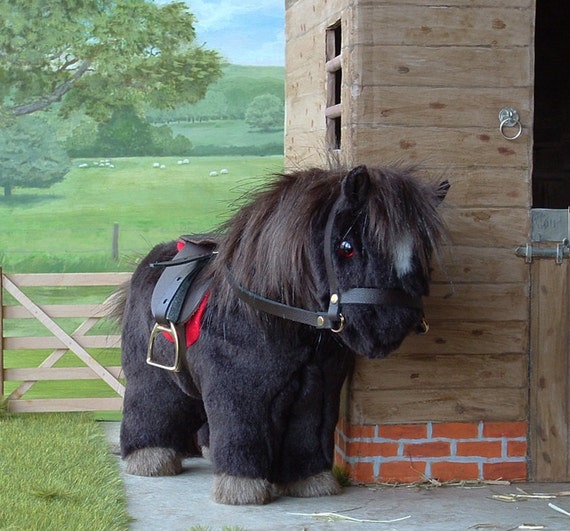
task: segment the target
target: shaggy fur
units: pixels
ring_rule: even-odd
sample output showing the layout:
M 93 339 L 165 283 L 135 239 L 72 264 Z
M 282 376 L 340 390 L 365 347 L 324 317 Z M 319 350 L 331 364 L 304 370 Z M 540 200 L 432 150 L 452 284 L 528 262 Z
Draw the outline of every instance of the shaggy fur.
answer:
M 244 477 L 235 477 L 225 474 L 221 474 L 214 477 L 212 496 L 214 500 L 219 503 L 231 505 L 240 505 L 249 504 L 260 505 L 269 503 L 274 497 L 274 490 L 272 484 L 265 479 L 256 479 Z
M 325 226 L 330 213 L 335 213 L 332 229 L 332 265 L 341 293 L 356 286 L 397 290 L 417 298 L 428 294 L 429 261 L 444 228 L 436 208 L 447 193 L 448 183 L 437 186 L 416 178 L 410 170 L 359 167 L 351 171 L 314 169 L 278 176 L 239 210 L 215 236 L 219 253 L 200 274 L 211 279 L 210 293 L 199 340 L 187 349 L 182 370 L 175 374 L 144 363 L 153 319 L 150 309 L 151 294 L 161 272 L 148 266 L 153 262 L 169 260 L 176 254 L 176 242 L 157 245 L 135 270 L 125 297 L 122 324 L 123 366 L 127 382 L 121 436 L 122 457 L 137 463 L 128 468 L 138 475 L 161 469 L 165 464 L 152 465 L 137 457 L 145 449 L 165 449 L 179 456 L 195 450 L 195 445 L 208 448 L 215 475 L 214 500 L 230 504 L 266 504 L 278 493 L 295 496 L 318 496 L 338 493 L 339 487 L 331 474 L 334 430 L 337 421 L 341 386 L 357 354 L 379 359 L 395 349 L 422 318 L 421 309 L 397 305 L 345 305 L 341 309 L 347 324 L 339 335 L 258 312 L 237 298 L 228 281 L 228 267 L 243 286 L 264 297 L 313 311 L 326 311 L 330 294 L 324 263 Z M 172 345 L 160 336 L 156 342 L 155 359 L 167 365 L 172 364 Z M 341 252 L 349 246 L 353 253 Z
M 172 449 L 166 448 L 144 448 L 133 452 L 126 457 L 126 472 L 131 475 L 152 476 L 157 476 L 178 475 L 182 470 L 182 464 L 180 455 Z
M 301 497 L 316 497 L 334 495 L 341 493 L 341 487 L 331 471 L 324 471 L 320 473 L 305 479 L 300 480 L 280 487 L 279 492 L 282 496 Z

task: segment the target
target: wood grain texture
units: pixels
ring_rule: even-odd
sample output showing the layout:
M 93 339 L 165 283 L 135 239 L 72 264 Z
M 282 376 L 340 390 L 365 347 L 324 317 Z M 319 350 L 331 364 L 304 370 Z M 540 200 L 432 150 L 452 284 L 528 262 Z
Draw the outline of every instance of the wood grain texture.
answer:
M 332 13 L 343 18 L 342 148 L 338 156 L 343 163 L 379 165 L 409 163 L 422 165 L 433 180 L 448 178 L 452 186 L 442 210 L 451 235 L 434 267 L 431 294 L 425 301 L 426 314 L 433 327 L 426 337 L 409 337 L 397 353 L 383 361 L 358 360 L 357 371 L 346 390 L 347 408 L 362 423 L 429 421 L 527 420 L 528 416 L 529 311 L 530 267 L 513 251 L 528 240 L 531 199 L 530 169 L 532 162 L 534 0 L 452 0 L 444 2 L 429 0 L 371 0 L 336 2 L 324 7 L 323 0 L 287 2 L 288 93 L 286 151 L 289 167 L 325 162 L 323 104 L 325 100 L 324 31 Z M 519 110 L 524 134 L 514 142 L 503 139 L 499 131 L 498 111 L 506 105 Z
M 533 292 L 531 312 L 532 318 L 532 347 L 531 410 L 530 445 L 533 458 L 531 465 L 532 479 L 538 481 L 567 481 L 570 476 L 570 462 L 569 455 L 570 445 L 569 424 L 570 370 L 570 264 L 567 260 L 559 266 L 554 260 L 535 260 L 532 266 L 532 276 Z
M 369 391 L 351 390 L 349 421 L 354 424 L 379 424 L 425 422 L 433 421 L 442 422 L 472 422 L 484 419 L 488 421 L 521 421 L 527 419 L 527 411 L 528 391 L 526 387 L 521 389 L 501 388 L 480 389 L 470 387 L 459 389 L 431 389 L 405 390 Z

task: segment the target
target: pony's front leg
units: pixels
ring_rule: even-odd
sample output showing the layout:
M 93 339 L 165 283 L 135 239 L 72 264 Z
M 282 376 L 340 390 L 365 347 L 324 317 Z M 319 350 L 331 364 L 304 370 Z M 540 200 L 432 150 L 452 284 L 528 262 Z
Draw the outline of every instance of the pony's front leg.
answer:
M 316 353 L 313 363 L 306 366 L 301 375 L 301 390 L 292 409 L 280 454 L 279 481 L 279 494 L 297 497 L 312 497 L 334 495 L 341 492 L 341 487 L 332 472 L 332 466 L 334 450 L 334 434 L 338 417 L 341 386 L 353 362 L 353 357 L 332 344 L 328 349 Z
M 235 409 L 223 407 L 216 411 L 208 410 L 210 433 L 209 455 L 214 468 L 213 500 L 219 503 L 234 505 L 254 504 L 259 505 L 269 503 L 274 497 L 274 487 L 270 481 L 272 453 L 271 440 L 266 414 L 250 400 L 240 401 L 241 408 Z

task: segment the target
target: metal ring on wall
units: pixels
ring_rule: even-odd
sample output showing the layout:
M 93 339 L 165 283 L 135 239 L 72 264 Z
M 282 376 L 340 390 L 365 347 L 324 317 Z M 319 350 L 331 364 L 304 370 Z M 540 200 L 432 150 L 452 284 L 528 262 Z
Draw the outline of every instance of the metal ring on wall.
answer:
M 523 129 L 518 112 L 514 109 L 510 107 L 504 107 L 499 113 L 498 117 L 500 122 L 499 129 L 502 136 L 506 139 L 511 141 L 517 139 L 522 135 Z M 517 128 L 515 135 L 510 136 L 505 133 L 505 127 L 512 128 Z
M 513 120 L 509 119 L 504 119 L 506 120 L 501 121 L 499 129 L 501 134 L 505 139 L 510 140 L 515 140 L 521 136 L 523 129 L 522 124 L 518 120 L 513 123 Z M 504 130 L 506 126 L 511 127 L 517 127 L 516 133 L 512 136 L 507 135 Z

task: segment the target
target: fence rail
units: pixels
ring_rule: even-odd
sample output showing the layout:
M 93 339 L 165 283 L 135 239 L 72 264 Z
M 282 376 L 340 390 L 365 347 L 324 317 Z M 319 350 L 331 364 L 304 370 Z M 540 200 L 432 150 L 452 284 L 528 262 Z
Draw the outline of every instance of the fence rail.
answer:
M 6 399 L 6 407 L 9 412 L 82 411 L 112 411 L 121 409 L 124 392 L 124 386 L 120 379 L 121 366 L 105 366 L 93 356 L 93 349 L 97 349 L 97 353 L 120 347 L 120 336 L 112 334 L 88 334 L 108 313 L 108 299 L 95 304 L 80 304 L 60 303 L 41 304 L 33 300 L 34 296 L 25 289 L 35 287 L 73 289 L 80 287 L 106 286 L 112 288 L 119 286 L 130 278 L 130 273 L 3 274 L 0 267 L 0 395 L 4 395 L 5 383 L 10 382 L 17 387 L 10 391 Z M 112 389 L 114 396 L 103 398 L 27 398 L 26 394 L 39 381 L 90 380 L 101 379 Z M 39 337 L 35 334 L 13 337 L 8 333 L 7 322 L 22 319 L 36 319 L 50 334 Z M 25 357 L 30 351 L 47 350 L 52 350 L 37 367 L 5 368 L 5 352 Z M 70 352 L 85 364 L 79 367 L 55 367 L 56 363 Z M 70 334 L 57 322 L 59 318 L 79 318 L 83 321 Z M 3 294 L 9 294 L 11 301 L 5 304 Z

